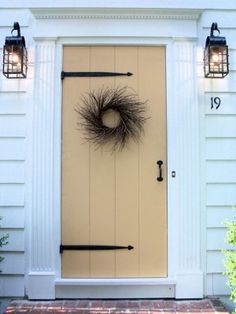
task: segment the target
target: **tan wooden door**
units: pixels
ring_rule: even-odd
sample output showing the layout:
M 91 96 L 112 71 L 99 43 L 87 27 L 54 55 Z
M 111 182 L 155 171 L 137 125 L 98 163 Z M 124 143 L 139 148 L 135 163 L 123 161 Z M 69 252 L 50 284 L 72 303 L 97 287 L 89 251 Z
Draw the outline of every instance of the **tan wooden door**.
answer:
M 64 48 L 63 71 L 101 71 L 132 72 L 133 76 L 87 78 L 75 77 L 66 77 L 63 81 L 63 118 L 62 141 L 62 245 L 119 245 L 123 246 L 132 245 L 135 249 L 93 251 L 87 250 L 65 250 L 61 253 L 62 257 L 62 277 L 76 278 L 109 277 L 119 278 L 124 277 L 167 277 L 167 234 L 166 131 L 165 47 L 118 47 L 106 46 L 86 47 L 69 46 Z M 144 127 L 145 132 L 140 142 L 129 142 L 126 148 L 121 151 L 111 153 L 106 146 L 100 148 L 96 150 L 93 144 L 86 142 L 77 126 L 78 116 L 74 108 L 81 105 L 81 96 L 103 87 L 127 86 L 135 90 L 141 100 L 148 100 L 147 107 L 147 120 Z M 158 182 L 159 169 L 157 163 L 158 159 L 163 161 L 163 182 Z

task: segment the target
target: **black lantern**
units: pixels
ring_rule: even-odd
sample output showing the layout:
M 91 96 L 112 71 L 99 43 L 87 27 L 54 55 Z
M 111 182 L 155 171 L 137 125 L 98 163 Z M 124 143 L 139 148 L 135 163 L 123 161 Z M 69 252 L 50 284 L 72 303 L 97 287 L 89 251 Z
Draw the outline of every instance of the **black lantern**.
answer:
M 212 23 L 210 36 L 207 37 L 205 46 L 204 55 L 204 73 L 206 78 L 223 78 L 229 73 L 228 50 L 228 46 L 227 46 L 225 37 L 223 37 L 219 36 L 220 32 L 218 28 L 217 23 Z M 215 31 L 219 32 L 217 36 L 214 35 L 214 31 Z
M 6 78 L 26 78 L 27 70 L 27 51 L 25 45 L 25 40 L 23 36 L 21 36 L 19 23 L 15 21 L 13 28 L 11 32 L 12 34 L 15 30 L 17 33 L 17 35 L 8 36 L 5 40 L 5 44 L 3 50 L 3 73 Z

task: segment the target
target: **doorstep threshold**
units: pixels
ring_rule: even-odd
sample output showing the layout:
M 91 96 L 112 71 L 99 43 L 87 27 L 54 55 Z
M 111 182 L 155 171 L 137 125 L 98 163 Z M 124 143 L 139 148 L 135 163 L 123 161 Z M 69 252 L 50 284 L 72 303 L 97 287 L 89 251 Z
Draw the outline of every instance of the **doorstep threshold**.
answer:
M 176 285 L 176 280 L 167 278 L 61 278 L 55 280 L 55 285 L 66 285 L 97 285 L 129 285 Z
M 165 278 L 117 278 L 119 279 L 111 278 L 104 278 L 94 279 L 57 279 L 55 282 L 55 286 L 56 298 L 69 298 L 73 299 L 84 298 L 117 299 L 130 298 L 175 298 L 175 293 L 176 281 Z

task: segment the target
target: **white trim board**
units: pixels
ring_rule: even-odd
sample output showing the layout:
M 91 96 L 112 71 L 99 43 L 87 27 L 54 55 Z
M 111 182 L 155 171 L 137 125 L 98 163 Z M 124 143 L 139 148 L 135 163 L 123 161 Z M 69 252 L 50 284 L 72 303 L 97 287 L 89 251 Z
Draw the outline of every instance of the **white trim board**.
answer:
M 88 1 L 84 0 L 80 0 L 76 7 L 83 8 L 123 8 L 139 8 L 143 9 L 148 8 L 156 8 L 163 9 L 163 8 L 180 10 L 189 9 L 195 10 L 198 9 L 207 10 L 205 9 L 226 10 L 231 10 L 236 8 L 235 1 L 233 0 L 227 0 L 227 9 L 225 3 L 221 1 L 203 0 L 198 0 L 197 2 L 192 0 L 177 0 L 173 2 L 173 0 L 159 0 L 158 2 L 154 0 L 140 0 L 135 2 L 131 0 L 99 0 L 101 1 L 94 0 L 90 0 L 88 5 Z M 68 0 L 65 4 L 65 1 L 61 0 L 53 1 L 55 0 L 43 0 L 39 3 L 34 0 L 26 0 L 20 5 L 18 0 L 12 0 L 9 4 L 9 0 L 2 0 L 1 6 L 4 8 L 48 8 L 49 10 L 52 8 L 75 8 L 75 0 Z
M 172 281 L 164 279 L 91 279 L 69 280 L 64 279 L 55 281 L 56 287 L 56 297 L 61 298 L 65 297 L 65 295 L 71 298 L 108 298 L 106 297 L 113 298 L 158 298 L 173 298 L 175 295 L 175 281 Z

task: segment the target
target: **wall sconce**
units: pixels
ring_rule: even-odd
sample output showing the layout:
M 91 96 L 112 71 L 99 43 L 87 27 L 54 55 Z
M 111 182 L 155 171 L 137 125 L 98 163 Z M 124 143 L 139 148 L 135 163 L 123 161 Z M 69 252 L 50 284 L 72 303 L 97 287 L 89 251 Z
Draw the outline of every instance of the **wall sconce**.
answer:
M 26 78 L 27 72 L 27 51 L 25 45 L 25 40 L 23 36 L 21 36 L 19 23 L 15 21 L 13 28 L 11 32 L 12 34 L 15 30 L 18 34 L 16 35 L 9 36 L 5 38 L 5 44 L 3 50 L 3 75 L 7 78 Z
M 225 37 L 221 37 L 219 36 L 220 32 L 218 28 L 217 23 L 212 23 L 211 29 L 210 36 L 207 37 L 205 46 L 204 55 L 204 74 L 206 78 L 223 78 L 229 73 L 228 50 L 228 46 L 227 46 Z M 215 31 L 219 32 L 217 36 L 214 35 L 214 31 Z

